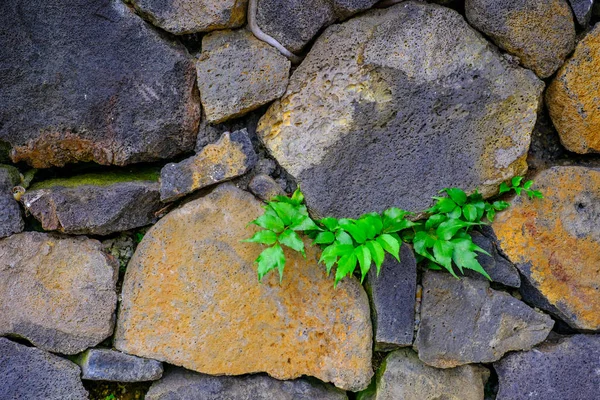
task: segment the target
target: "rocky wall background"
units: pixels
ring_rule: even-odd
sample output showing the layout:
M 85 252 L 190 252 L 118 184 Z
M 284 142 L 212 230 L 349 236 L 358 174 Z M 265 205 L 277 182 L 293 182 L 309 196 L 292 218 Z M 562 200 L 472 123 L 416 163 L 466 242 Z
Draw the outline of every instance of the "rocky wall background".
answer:
M 443 0 L 433 1 L 315 0 L 59 0 L 33 1 L 13 0 L 0 3 L 0 400 L 17 399 L 175 399 L 548 400 L 594 400 L 600 397 L 600 26 L 600 5 L 591 0 Z M 494 281 L 471 275 L 459 279 L 417 265 L 411 246 L 402 246 L 400 263 L 388 257 L 378 278 L 372 271 L 364 285 L 347 278 L 335 290 L 312 247 L 305 258 L 289 252 L 283 282 L 274 274 L 258 284 L 253 262 L 262 248 L 242 241 L 256 230 L 246 224 L 261 214 L 263 201 L 301 186 L 313 217 L 350 217 L 395 206 L 416 212 L 427 208 L 439 189 L 452 186 L 494 197 L 500 183 L 523 174 L 534 179 L 545 199 L 507 198 L 513 205 L 492 224 L 472 233 L 473 240 L 492 255 L 478 258 Z

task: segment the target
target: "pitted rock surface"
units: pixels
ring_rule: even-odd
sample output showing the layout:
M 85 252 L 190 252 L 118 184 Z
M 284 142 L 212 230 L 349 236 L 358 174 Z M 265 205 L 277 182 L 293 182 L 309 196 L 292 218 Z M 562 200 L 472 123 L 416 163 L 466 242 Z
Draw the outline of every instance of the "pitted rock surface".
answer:
M 109 349 L 93 348 L 95 349 L 88 349 L 75 360 L 82 370 L 82 379 L 89 380 L 111 381 L 122 382 L 132 382 L 153 381 L 161 378 L 163 371 L 163 367 L 161 362 L 154 360 L 146 359 L 130 355 Z
M 589 23 L 592 13 L 594 2 L 594 0 L 569 0 L 571 7 L 579 25 L 586 28 Z

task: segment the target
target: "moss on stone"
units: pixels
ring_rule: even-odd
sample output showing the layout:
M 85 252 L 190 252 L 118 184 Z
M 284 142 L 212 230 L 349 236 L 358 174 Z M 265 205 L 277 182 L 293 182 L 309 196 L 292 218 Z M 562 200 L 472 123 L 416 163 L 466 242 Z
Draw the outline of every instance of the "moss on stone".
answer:
M 20 173 L 18 169 L 15 167 L 10 165 L 6 165 L 0 164 L 0 174 L 7 177 L 7 178 L 13 186 L 14 186 L 18 185 L 21 181 Z
M 145 168 L 143 169 L 124 170 L 124 171 L 115 170 L 98 173 L 89 173 L 66 178 L 51 179 L 39 182 L 33 183 L 29 190 L 44 189 L 59 186 L 71 188 L 84 185 L 101 186 L 107 186 L 118 183 L 136 181 L 147 181 L 158 182 L 160 171 L 158 168 Z

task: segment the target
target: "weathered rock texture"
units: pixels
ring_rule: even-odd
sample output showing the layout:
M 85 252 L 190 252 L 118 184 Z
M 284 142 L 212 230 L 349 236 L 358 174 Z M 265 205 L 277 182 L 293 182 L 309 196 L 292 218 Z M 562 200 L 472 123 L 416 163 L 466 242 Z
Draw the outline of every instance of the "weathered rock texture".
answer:
M 503 250 L 516 265 L 534 293 L 527 293 L 526 300 L 558 316 L 574 328 L 586 330 L 600 330 L 600 224 L 600 171 L 581 167 L 554 167 L 539 174 L 536 178 L 536 188 L 544 194 L 544 199 L 529 200 L 525 196 L 513 199 L 511 208 L 498 215 L 493 227 Z
M 116 351 L 108 349 L 89 349 L 79 356 L 76 361 L 82 371 L 82 379 L 91 380 L 130 382 L 151 381 L 160 379 L 162 375 L 163 371 L 162 363 L 155 360 L 146 359 L 126 354 Z
M 285 195 L 285 193 L 279 184 L 274 179 L 267 175 L 259 174 L 252 178 L 252 179 L 249 183 L 248 188 L 252 193 L 260 199 L 266 202 L 270 200 L 274 197 L 280 195 Z
M 0 61 L 0 97 L 3 105 L 0 111 L 0 140 L 12 145 L 11 157 L 14 162 L 24 161 L 35 167 L 63 166 L 68 163 L 82 161 L 121 165 L 170 157 L 193 149 L 200 115 L 198 94 L 195 88 L 195 68 L 183 46 L 171 42 L 150 27 L 119 1 L 76 0 L 72 1 L 50 0 L 39 3 L 21 0 L 0 3 L 0 47 L 3 51 Z
M 355 217 L 364 212 L 379 211 L 394 205 L 417 212 L 425 208 L 440 188 L 458 186 L 470 191 L 478 187 L 487 195 L 493 193 L 500 181 L 526 170 L 526 155 L 543 85 L 532 72 L 510 65 L 455 11 L 437 5 L 407 2 L 382 10 L 377 10 L 328 28 L 317 41 L 306 58 L 293 75 L 283 98 L 272 105 L 259 123 L 258 134 L 270 152 L 286 170 L 298 180 L 312 209 L 320 216 Z
M 365 292 L 354 278 L 346 280 L 333 291 L 332 280 L 327 278 L 323 267 L 317 265 L 317 250 L 308 248 L 306 260 L 296 252 L 286 252 L 286 274 L 281 284 L 277 275 L 272 273 L 258 285 L 253 262 L 262 250 L 258 245 L 240 242 L 257 231 L 247 223 L 262 214 L 261 202 L 248 193 L 229 185 L 222 185 L 205 197 L 191 202 L 165 216 L 145 235 L 127 269 L 114 345 L 121 351 L 170 363 L 208 374 L 236 375 L 263 371 L 279 379 L 291 379 L 307 374 L 349 390 L 360 390 L 367 386 L 372 375 L 371 364 L 372 334 L 368 300 Z
M 589 400 L 598 398 L 600 391 L 600 335 L 577 335 L 550 340 L 530 351 L 510 354 L 494 365 L 499 378 L 499 390 L 496 400 L 515 400 L 519 399 L 544 400 Z
M 600 152 L 600 70 L 598 66 L 600 62 L 600 25 L 597 25 L 577 46 L 573 55 L 561 68 L 547 90 L 546 101 L 553 122 L 560 136 L 561 143 L 569 150 L 578 153 Z
M 128 230 L 154 223 L 157 219 L 155 214 L 161 207 L 157 171 L 148 171 L 139 174 L 131 173 L 100 173 L 77 176 L 72 178 L 51 180 L 35 184 L 23 196 L 21 200 L 26 210 L 40 222 L 44 230 L 54 230 L 71 234 L 107 235 L 116 232 Z
M 592 12 L 594 0 L 569 0 L 571 7 L 579 25 L 586 28 L 588 24 L 592 15 Z
M 434 400 L 442 399 L 447 400 L 482 400 L 484 396 L 484 386 L 490 374 L 489 370 L 481 366 L 468 365 L 450 369 L 439 369 L 428 366 L 422 362 L 412 350 L 406 349 L 400 349 L 388 355 L 377 373 L 376 391 L 358 398 L 365 400 Z
M 198 83 L 204 112 L 209 122 L 218 123 L 228 119 L 240 116 L 282 96 L 286 89 L 291 65 L 290 61 L 272 46 L 255 38 L 253 34 L 245 30 L 230 31 L 226 30 L 212 33 L 205 36 L 202 41 L 202 52 L 197 62 Z
M 417 279 L 417 267 L 415 257 L 411 248 L 403 243 L 400 254 L 400 263 L 388 255 L 382 265 L 380 275 L 377 276 L 376 268 L 372 268 L 368 274 L 365 286 L 371 302 L 372 316 L 375 339 L 375 350 L 380 351 L 388 350 L 403 346 L 411 346 L 413 341 L 415 316 L 415 303 Z
M 162 201 L 173 201 L 191 192 L 213 184 L 231 179 L 244 174 L 256 164 L 258 158 L 254 150 L 246 129 L 224 134 L 217 143 L 207 145 L 197 155 L 177 163 L 167 164 L 161 171 L 160 197 Z
M 17 168 L 7 165 L 0 165 L 0 238 L 7 237 L 15 233 L 21 232 L 24 228 L 24 223 L 19 205 L 15 200 L 12 193 L 12 188 L 20 183 L 20 178 L 19 172 Z
M 547 337 L 554 323 L 550 317 L 532 309 L 522 302 L 503 292 L 491 289 L 488 282 L 482 278 L 478 279 L 463 277 L 459 280 L 446 273 L 426 271 L 423 278 L 423 296 L 421 310 L 421 321 L 414 345 L 418 351 L 420 359 L 427 364 L 439 368 L 449 368 L 464 364 L 492 362 L 501 358 L 506 352 L 518 350 L 530 349 Z
M 164 378 L 153 384 L 146 396 L 146 400 L 168 400 L 172 399 L 185 400 L 223 400 L 227 399 L 238 400 L 348 400 L 345 393 L 331 386 L 302 379 L 290 381 L 281 381 L 262 375 L 252 375 L 239 377 L 215 376 L 200 374 L 178 368 L 169 368 L 165 374 Z
M 565 58 L 573 49 L 575 42 L 575 28 L 572 13 L 567 0 L 465 0 L 465 10 L 468 21 L 475 27 L 489 36 L 498 46 L 519 58 L 522 65 L 533 70 L 539 76 L 545 78 L 553 74 L 562 64 Z
M 246 19 L 247 0 L 168 0 L 164 1 L 150 0 L 125 0 L 131 3 L 142 16 L 154 25 L 174 34 L 185 34 L 239 27 L 243 25 Z
M 36 346 L 46 350 L 66 354 L 75 354 L 99 343 L 112 334 L 117 298 L 115 291 L 117 276 L 116 263 L 100 250 L 101 245 L 99 241 L 82 238 L 70 238 L 35 232 L 25 232 L 0 240 L 0 335 L 15 335 L 26 338 Z
M 0 397 L 4 400 L 33 400 L 37 399 L 54 400 L 88 400 L 88 393 L 84 388 L 79 377 L 80 371 L 77 365 L 67 360 L 38 349 L 18 344 L 4 338 L 0 338 Z

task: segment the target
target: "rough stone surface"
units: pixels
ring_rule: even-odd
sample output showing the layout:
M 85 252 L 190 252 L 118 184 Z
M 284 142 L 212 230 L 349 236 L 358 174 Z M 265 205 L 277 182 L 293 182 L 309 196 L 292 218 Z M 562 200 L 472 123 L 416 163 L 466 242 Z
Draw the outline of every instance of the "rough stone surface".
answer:
M 205 36 L 202 41 L 202 52 L 197 62 L 198 85 L 204 112 L 209 122 L 218 123 L 228 119 L 240 116 L 282 96 L 286 89 L 291 62 L 273 47 L 255 38 L 253 34 L 245 30 L 234 31 L 226 30 L 211 33 Z
M 547 90 L 546 100 L 551 118 L 559 133 L 562 144 L 569 150 L 580 154 L 593 152 L 600 153 L 600 95 L 600 70 L 597 66 L 600 62 L 600 25 L 597 25 L 577 46 L 573 55 L 561 68 Z
M 503 292 L 491 289 L 487 280 L 463 277 L 459 280 L 447 273 L 426 271 L 423 278 L 423 295 L 421 311 L 421 321 L 414 345 L 419 353 L 419 358 L 427 364 L 439 368 L 448 368 L 470 363 L 483 363 L 496 361 L 509 351 L 529 349 L 544 340 L 552 329 L 554 323 L 550 317 L 529 307 L 524 303 Z
M 280 195 L 286 195 L 280 184 L 275 181 L 274 179 L 267 175 L 259 174 L 254 177 L 249 183 L 248 188 L 253 194 L 263 201 L 267 202 L 274 197 Z
M 173 201 L 196 190 L 242 175 L 252 168 L 257 163 L 257 157 L 247 133 L 246 129 L 224 134 L 217 143 L 205 146 L 197 155 L 177 163 L 167 164 L 161 171 L 160 196 L 162 201 Z
M 492 255 L 478 254 L 477 259 L 493 281 L 507 286 L 516 288 L 520 287 L 521 282 L 519 273 L 515 266 L 498 252 L 496 245 L 493 240 L 476 231 L 470 232 L 474 243 Z M 477 276 L 476 272 L 467 270 L 468 276 Z
M 161 378 L 163 371 L 163 367 L 161 362 L 154 360 L 146 359 L 134 356 L 108 349 L 88 349 L 76 359 L 76 363 L 80 366 L 82 373 L 82 379 L 93 380 L 128 382 L 153 381 Z
M 118 0 L 97 1 L 93 0 L 50 0 L 39 3 L 22 0 L 2 1 L 0 5 L 0 47 L 3 51 L 0 61 L 0 97 L 3 105 L 0 111 L 0 140 L 12 145 L 11 157 L 14 162 L 23 161 L 35 167 L 63 166 L 68 163 L 82 161 L 121 165 L 170 157 L 193 149 L 200 115 L 198 94 L 195 88 L 195 67 L 184 47 L 168 40 L 150 27 Z
M 554 167 L 539 174 L 535 180 L 535 188 L 544 194 L 544 199 L 529 200 L 525 197 L 514 198 L 510 208 L 499 214 L 492 226 L 503 250 L 520 271 L 528 285 L 538 293 L 536 297 L 529 292 L 526 300 L 556 315 L 574 328 L 585 330 L 600 330 L 600 227 L 598 223 L 600 216 L 600 170 L 581 167 Z
M 509 64 L 456 12 L 441 6 L 408 1 L 386 9 L 372 11 L 341 24 L 331 26 L 321 35 L 304 61 L 293 74 L 284 97 L 272 105 L 259 123 L 258 135 L 275 158 L 300 184 L 311 208 L 319 216 L 355 217 L 365 212 L 379 211 L 394 205 L 416 212 L 426 208 L 440 188 L 457 186 L 470 191 L 478 187 L 487 195 L 492 194 L 502 180 L 526 170 L 525 160 L 543 85 L 532 72 Z
M 0 192 L 6 193 L 10 193 L 12 188 L 20 183 L 20 175 L 19 170 L 15 167 L 8 165 L 4 165 L 0 164 Z
M 5 338 L 0 338 L 0 397 L 4 400 L 35 400 L 39 399 L 50 400 L 88 400 L 88 393 L 84 388 L 79 377 L 80 371 L 77 365 L 69 361 L 41 350 L 15 343 Z
M 0 238 L 4 238 L 16 233 L 23 231 L 24 227 L 24 223 L 19 205 L 12 196 L 12 194 L 0 193 Z
M 239 27 L 243 25 L 246 20 L 246 12 L 248 0 L 125 0 L 131 3 L 142 16 L 154 25 L 174 34 L 186 34 L 200 32 L 206 32 L 214 30 Z
M 403 243 L 400 254 L 400 263 L 388 255 L 382 266 L 378 277 L 375 267 L 371 269 L 366 279 L 365 287 L 370 298 L 375 339 L 375 351 L 382 351 L 389 350 L 403 346 L 411 346 L 413 341 L 415 316 L 415 305 L 417 278 L 417 267 L 415 257 L 411 248 Z
M 577 21 L 580 26 L 585 27 L 589 24 L 592 15 L 592 11 L 594 3 L 594 0 L 569 0 L 572 9 Z
M 65 237 L 35 232 L 25 232 L 0 240 L 0 335 L 16 335 L 27 339 L 36 346 L 45 350 L 66 354 L 75 354 L 99 343 L 112 334 L 117 300 L 115 289 L 117 274 L 116 262 L 100 250 L 101 245 L 99 241 L 83 238 Z
M 575 28 L 572 13 L 567 0 L 466 0 L 465 5 L 466 17 L 472 25 L 490 37 L 498 46 L 519 58 L 522 65 L 534 71 L 539 77 L 546 78 L 553 74 L 562 64 L 565 58 L 573 49 L 575 42 Z
M 600 392 L 600 335 L 576 335 L 550 340 L 530 351 L 510 354 L 494 365 L 499 378 L 499 390 L 496 400 L 515 400 L 519 399 L 538 400 L 588 400 L 597 399 Z
M 127 269 L 114 344 L 116 348 L 127 353 L 159 360 L 211 375 L 238 375 L 248 373 L 265 372 L 278 379 L 291 379 L 304 375 L 313 376 L 347 390 L 361 390 L 367 386 L 372 375 L 371 364 L 372 336 L 368 297 L 355 278 L 344 280 L 334 291 L 332 281 L 317 263 L 318 256 L 316 248 L 308 247 L 306 260 L 296 252 L 286 251 L 285 275 L 281 284 L 277 275 L 272 273 L 259 284 L 253 262 L 262 250 L 260 245 L 240 242 L 255 232 L 257 228 L 247 223 L 263 214 L 262 203 L 248 193 L 229 185 L 221 185 L 207 196 L 190 202 L 166 216 L 150 229 L 138 247 Z
M 482 400 L 484 396 L 484 386 L 490 374 L 489 370 L 481 366 L 472 365 L 462 366 L 450 369 L 439 369 L 428 366 L 419 360 L 418 356 L 411 349 L 400 349 L 388 355 L 377 374 L 376 389 L 373 393 L 358 398 L 362 400 L 435 400 L 441 399 L 448 400 Z
M 116 232 L 124 231 L 154 223 L 157 219 L 155 214 L 162 206 L 160 202 L 159 185 L 155 176 L 150 176 L 145 179 L 125 181 L 112 183 L 110 175 L 96 174 L 67 179 L 44 182 L 40 185 L 35 185 L 23 195 L 21 200 L 26 210 L 40 222 L 44 230 L 56 230 L 60 232 L 71 234 L 83 234 L 106 235 Z M 86 179 L 97 175 L 101 182 L 86 184 Z M 107 181 L 102 182 L 103 178 Z
M 146 396 L 145 400 L 169 400 L 173 399 L 184 400 L 282 400 L 347 400 L 346 394 L 330 385 L 314 382 L 303 379 L 288 381 L 281 381 L 262 375 L 253 375 L 236 377 L 204 375 L 178 368 L 169 368 L 166 372 L 164 378 L 153 384 Z

